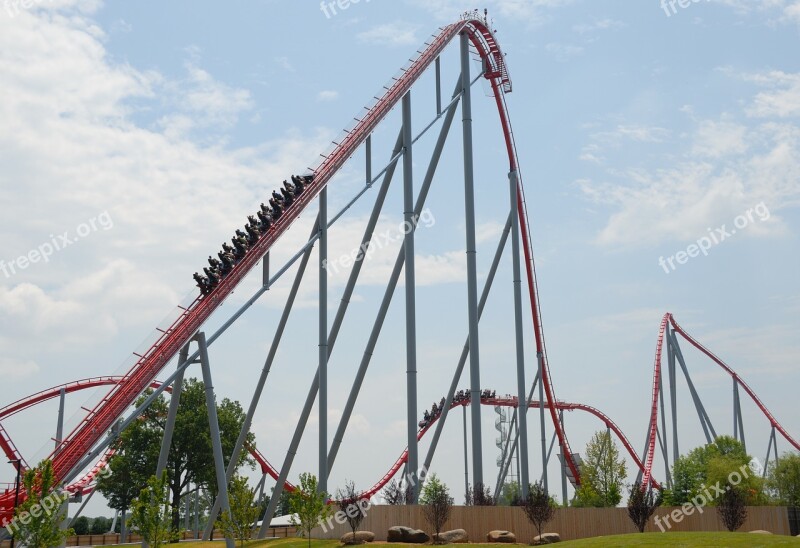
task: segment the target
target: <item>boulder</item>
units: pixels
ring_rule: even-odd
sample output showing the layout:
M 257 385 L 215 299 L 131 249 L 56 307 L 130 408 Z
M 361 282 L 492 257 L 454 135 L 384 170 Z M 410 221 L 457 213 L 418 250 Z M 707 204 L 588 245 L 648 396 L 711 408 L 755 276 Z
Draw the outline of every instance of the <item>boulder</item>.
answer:
M 469 543 L 468 533 L 463 529 L 456 529 L 454 530 L 448 531 L 433 535 L 434 543 L 448 544 L 455 543 Z
M 516 537 L 512 532 L 503 530 L 496 530 L 490 531 L 487 535 L 487 542 L 494 543 L 516 543 Z
M 398 542 L 419 544 L 423 544 L 429 541 L 430 537 L 423 531 L 403 526 L 393 526 L 388 529 L 387 542 Z
M 357 531 L 355 535 L 355 541 L 353 538 L 354 536 L 352 532 L 349 532 L 343 535 L 340 539 L 342 544 L 360 544 L 366 542 L 373 542 L 375 538 L 374 533 L 367 531 Z
M 764 530 L 753 530 L 755 531 L 750 531 L 750 533 L 760 534 L 764 534 L 771 535 L 772 533 L 768 531 Z
M 556 543 L 561 541 L 559 533 L 543 533 L 545 534 L 534 536 L 534 544 L 539 544 L 539 545 Z

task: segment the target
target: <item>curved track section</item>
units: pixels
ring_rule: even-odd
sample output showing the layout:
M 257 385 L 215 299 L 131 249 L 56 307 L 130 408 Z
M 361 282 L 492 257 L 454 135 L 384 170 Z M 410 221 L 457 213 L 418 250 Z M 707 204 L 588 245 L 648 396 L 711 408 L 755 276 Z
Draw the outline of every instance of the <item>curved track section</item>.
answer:
M 27 409 L 60 396 L 62 390 L 67 394 L 104 386 L 115 386 L 121 383 L 125 377 L 117 376 L 110 376 L 85 379 L 53 387 L 39 392 L 31 396 L 19 400 L 5 407 L 0 410 L 0 421 Z M 94 481 L 100 473 L 107 465 L 109 459 L 114 455 L 115 451 L 111 448 L 103 456 L 83 477 L 65 488 L 69 493 L 81 493 L 86 494 L 92 491 Z M 0 423 L 0 444 L 10 461 L 18 454 L 11 438 Z M 259 465 L 263 474 L 274 474 L 274 468 L 260 451 L 253 446 L 247 449 Z M 153 389 L 159 388 L 163 384 L 158 381 L 154 381 L 148 386 Z M 287 482 L 285 487 L 291 491 L 295 489 L 294 485 Z M 171 392 L 171 387 L 167 387 L 164 391 Z
M 653 389 L 649 422 L 649 433 L 647 441 L 647 450 L 642 484 L 644 484 L 651 479 L 651 473 L 656 443 L 657 428 L 659 378 L 661 374 L 661 354 L 668 325 L 672 325 L 673 329 L 694 347 L 709 358 L 720 367 L 743 388 L 769 422 L 771 426 L 779 432 L 787 442 L 791 444 L 796 450 L 800 451 L 800 445 L 776 419 L 745 381 L 729 366 L 685 331 L 677 322 L 671 313 L 666 313 L 662 319 L 657 343 L 653 382 Z

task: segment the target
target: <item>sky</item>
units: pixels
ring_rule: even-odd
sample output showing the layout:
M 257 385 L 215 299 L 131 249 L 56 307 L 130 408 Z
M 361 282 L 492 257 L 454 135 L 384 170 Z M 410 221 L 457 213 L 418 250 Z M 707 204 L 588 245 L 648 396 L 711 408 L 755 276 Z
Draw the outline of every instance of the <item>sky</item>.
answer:
M 429 37 L 468 9 L 486 7 L 507 61 L 514 90 L 507 96 L 529 210 L 549 362 L 557 398 L 598 407 L 617 423 L 639 452 L 645 443 L 658 323 L 666 312 L 737 371 L 792 436 L 800 437 L 796 395 L 800 379 L 800 253 L 800 125 L 800 2 L 793 0 L 676 2 L 588 0 L 487 0 L 480 6 L 456 0 L 364 0 L 340 6 L 303 0 L 115 2 L 60 0 L 2 0 L 0 15 L 0 406 L 57 384 L 124 371 L 129 360 L 177 305 L 195 294 L 192 277 L 285 177 L 306 171 Z M 465 225 L 459 113 L 446 145 L 416 238 L 419 414 L 445 394 L 467 334 Z M 400 281 L 330 480 L 331 491 L 349 479 L 366 489 L 381 477 L 406 446 L 404 285 Z M 260 449 L 277 466 L 282 462 L 316 368 L 318 275 L 315 251 L 252 426 Z M 400 245 L 397 228 L 403 216 L 402 169 L 398 169 L 378 226 L 385 238 L 366 262 L 330 363 L 329 430 L 332 439 Z M 482 288 L 508 213 L 508 166 L 492 92 L 480 79 L 473 87 L 478 285 Z M 210 355 L 216 393 L 248 405 L 295 272 L 292 266 L 242 319 L 212 346 Z M 501 264 L 480 326 L 481 384 L 499 394 L 516 393 L 511 259 L 508 253 Z M 718 432 L 732 433 L 732 381 L 705 357 L 683 345 L 691 376 Z M 51 401 L 2 423 L 29 462 L 42 459 L 52 448 L 58 405 Z M 449 420 L 432 466 L 460 500 L 464 481 L 461 413 Z M 330 230 L 330 257 L 344 256 L 357 247 L 377 192 L 373 187 Z M 363 148 L 333 178 L 328 189 L 331 213 L 340 211 L 365 184 Z M 273 274 L 305 243 L 318 209 L 312 204 L 271 251 Z M 434 77 L 429 70 L 412 90 L 412 131 L 421 132 L 436 116 Z M 685 382 L 678 386 L 681 453 L 705 442 Z M 748 452 L 764 460 L 770 425 L 749 399 L 742 400 Z M 374 173 L 386 165 L 401 122 L 395 108 L 373 134 Z M 259 288 L 261 272 L 252 273 L 203 328 L 210 335 Z M 316 471 L 318 416 L 315 408 L 289 478 Z M 484 477 L 493 486 L 496 476 L 495 411 L 482 408 Z M 605 425 L 572 411 L 564 417 L 573 452 L 583 452 L 591 435 Z M 441 124 L 436 124 L 415 144 L 413 175 L 418 190 Z M 539 415 L 531 411 L 529 425 L 531 479 L 541 476 Z M 350 268 L 328 269 L 330 322 L 338 306 Z M 443 93 L 448 96 L 458 77 L 458 48 L 452 44 L 442 56 Z M 102 394 L 97 391 L 68 397 L 68 430 Z M 524 309 L 527 383 L 536 369 L 530 310 Z M 559 468 L 553 458 L 547 476 L 560 498 Z M 99 499 L 88 509 L 90 515 L 109 514 Z M 3 465 L 0 481 L 13 481 L 12 465 Z M 653 475 L 662 480 L 664 462 L 657 457 Z M 629 482 L 636 476 L 629 458 Z

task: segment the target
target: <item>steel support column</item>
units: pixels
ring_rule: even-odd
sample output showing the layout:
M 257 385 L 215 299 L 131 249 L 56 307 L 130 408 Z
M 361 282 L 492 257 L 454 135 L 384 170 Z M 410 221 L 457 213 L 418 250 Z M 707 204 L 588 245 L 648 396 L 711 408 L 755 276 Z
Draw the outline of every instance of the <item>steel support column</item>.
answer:
M 667 337 L 667 345 L 668 365 L 670 396 L 670 400 L 672 420 L 673 454 L 673 462 L 676 462 L 679 457 L 677 411 L 677 397 L 676 374 L 675 354 L 672 342 L 672 334 L 674 330 L 668 328 Z
M 319 197 L 319 227 L 320 231 L 319 248 L 319 354 L 318 376 L 319 380 L 318 410 L 319 415 L 318 462 L 318 492 L 327 492 L 328 466 L 327 462 L 328 444 L 327 427 L 328 391 L 328 324 L 327 290 L 328 286 L 327 259 L 328 252 L 327 223 L 327 186 L 321 190 Z
M 57 422 L 57 426 L 55 442 L 55 452 L 59 452 L 58 451 L 63 440 L 64 415 L 65 411 L 65 397 L 66 393 L 64 388 L 61 388 L 59 395 L 59 406 Z
M 566 470 L 567 470 L 567 466 L 566 462 L 562 457 L 561 462 L 561 470 L 562 504 L 566 508 L 569 504 L 567 490 L 567 486 L 568 482 Z M 563 432 L 564 430 L 564 414 L 563 410 L 559 410 L 559 419 L 561 426 Z
M 174 431 L 174 428 L 181 397 L 185 369 L 180 369 L 178 375 L 172 384 L 172 390 L 169 408 L 156 470 L 156 477 L 160 479 L 166 468 Z M 189 345 L 185 344 L 179 353 L 178 364 L 184 363 L 188 357 Z
M 402 98 L 403 168 L 404 180 L 404 250 L 406 341 L 407 444 L 407 465 L 412 474 L 418 474 L 417 414 L 416 314 L 415 289 L 415 234 L 416 218 L 414 214 L 413 157 L 411 122 L 411 94 L 409 90 Z M 417 504 L 419 492 L 419 480 L 412 483 L 412 503 Z
M 200 354 L 200 361 L 205 391 L 206 403 L 210 429 L 210 435 L 214 459 L 215 475 L 218 493 L 221 500 L 220 504 L 223 511 L 230 512 L 230 507 L 221 438 L 214 391 L 212 381 L 206 338 L 204 332 L 199 332 L 195 338 L 199 346 Z M 226 536 L 226 548 L 235 548 L 235 540 Z
M 462 405 L 463 417 L 463 425 L 464 457 L 464 468 L 465 494 L 469 494 L 469 476 L 468 453 L 467 423 L 466 405 Z
M 519 216 L 515 214 L 518 206 L 518 171 L 512 171 L 509 175 L 510 210 L 512 221 L 512 249 L 515 332 L 516 363 L 518 408 L 519 409 L 517 427 L 520 434 L 518 448 L 520 460 L 518 469 L 522 500 L 527 498 L 529 485 L 527 419 L 527 407 L 525 403 L 525 392 L 526 388 L 525 375 L 523 328 L 520 254 Z
M 462 32 L 460 36 L 463 132 L 464 178 L 466 235 L 467 281 L 467 296 L 468 306 L 470 377 L 473 475 L 474 487 L 479 490 L 483 487 L 481 417 L 480 394 L 480 363 L 478 313 L 475 218 L 473 149 L 470 73 L 469 38 L 467 32 Z

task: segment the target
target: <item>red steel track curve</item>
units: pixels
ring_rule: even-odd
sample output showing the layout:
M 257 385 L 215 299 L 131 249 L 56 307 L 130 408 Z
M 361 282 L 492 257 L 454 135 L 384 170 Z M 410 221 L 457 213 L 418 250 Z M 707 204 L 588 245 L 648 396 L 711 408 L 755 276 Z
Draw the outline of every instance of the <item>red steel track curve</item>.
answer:
M 717 364 L 743 388 L 770 423 L 771 427 L 775 428 L 794 448 L 800 451 L 800 445 L 777 420 L 743 379 L 729 366 L 685 331 L 677 322 L 671 313 L 666 313 L 662 319 L 658 337 L 654 370 L 653 393 L 649 423 L 650 433 L 647 442 L 648 447 L 642 484 L 650 480 L 655 449 L 657 430 L 658 394 L 659 379 L 661 372 L 661 352 L 668 324 L 671 324 L 675 331 L 693 346 Z
M 346 135 L 313 171 L 315 176 L 313 181 L 265 235 L 260 238 L 243 258 L 209 295 L 195 299 L 167 329 L 161 330 L 161 335 L 147 351 L 140 355 L 133 366 L 65 439 L 58 452 L 51 455 L 56 481 L 64 479 L 101 438 L 149 384 L 230 294 L 367 138 L 424 72 L 459 33 L 465 33 L 486 67 L 485 77 L 493 89 L 507 149 L 510 171 L 518 173 L 519 165 L 505 97 L 512 88 L 503 54 L 487 22 L 476 17 L 459 20 L 443 28 L 393 81 L 386 91 L 351 128 Z M 518 176 L 518 213 L 526 260 L 526 269 L 538 355 L 545 355 L 528 223 L 521 178 Z M 547 403 L 560 445 L 573 475 L 579 482 L 580 474 L 572 460 L 567 438 L 556 416 L 556 399 L 550 380 L 549 367 L 544 359 L 542 380 L 546 390 Z M 12 506 L 11 496 L 0 496 L 0 516 Z
M 95 377 L 64 384 L 47 389 L 8 405 L 0 410 L 0 421 L 36 405 L 58 397 L 62 390 L 67 394 L 103 386 L 114 386 L 122 382 L 123 376 L 110 376 L 108 377 Z M 99 473 L 107 464 L 108 459 L 115 453 L 112 448 L 79 480 L 64 488 L 72 493 L 80 492 L 87 495 L 93 488 L 92 484 Z M 0 444 L 9 460 L 15 460 L 19 454 L 7 433 L 0 423 Z M 260 451 L 252 446 L 247 449 L 253 458 L 257 461 L 261 468 L 262 473 L 274 473 L 274 468 Z M 162 385 L 159 381 L 154 381 L 150 384 L 150 388 L 157 389 Z M 288 482 L 285 487 L 290 490 L 294 490 L 294 486 Z M 167 387 L 164 391 L 171 392 L 171 387 Z

